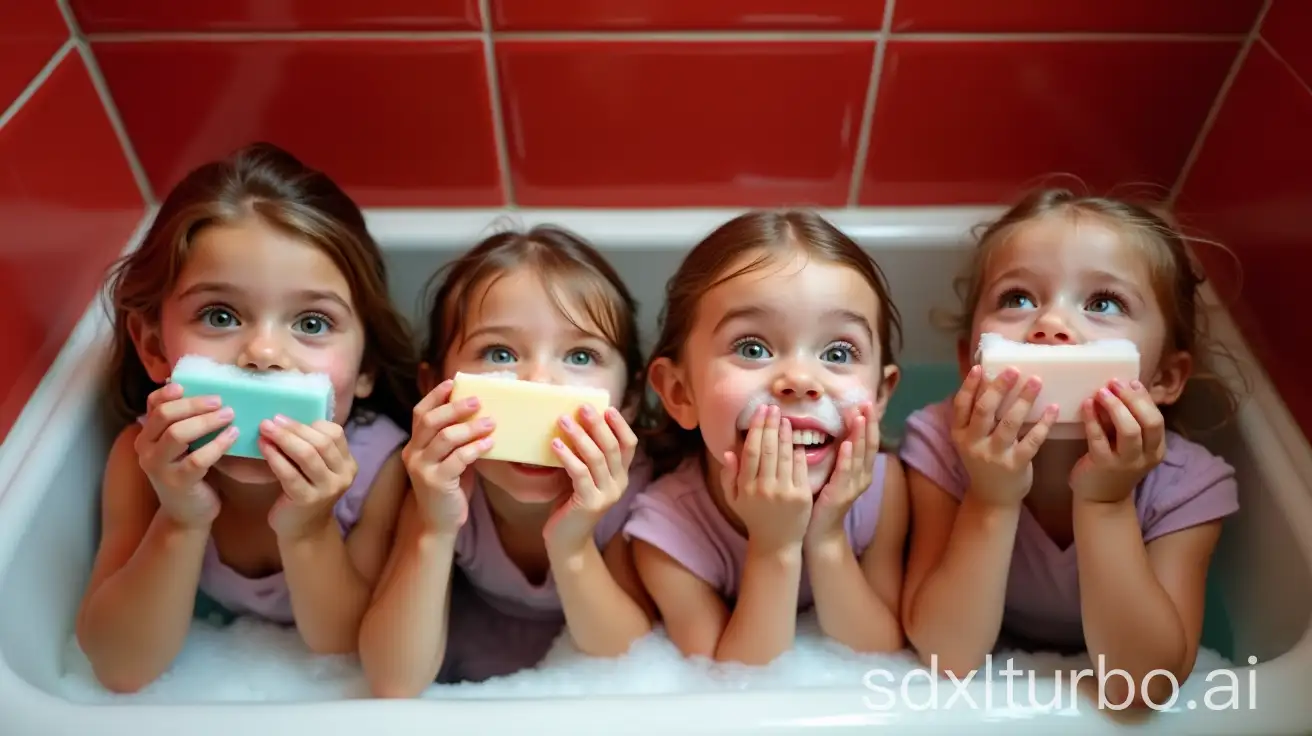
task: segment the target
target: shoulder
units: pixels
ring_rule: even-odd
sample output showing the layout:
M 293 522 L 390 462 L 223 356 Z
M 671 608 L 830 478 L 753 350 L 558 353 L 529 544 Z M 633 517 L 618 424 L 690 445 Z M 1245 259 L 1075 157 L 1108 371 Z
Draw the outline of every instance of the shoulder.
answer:
M 384 458 L 408 439 L 409 433 L 384 414 L 371 414 L 358 418 L 353 418 L 345 425 L 344 430 L 348 445 L 354 453 L 367 449 L 380 453 Z
M 623 528 L 623 535 L 630 540 L 640 540 L 670 556 L 704 580 L 719 582 L 723 575 L 716 562 L 721 556 L 717 550 L 713 521 L 701 513 L 702 504 L 697 494 L 707 493 L 701 473 L 700 462 L 690 458 L 674 470 L 656 479 L 634 499 L 633 508 Z
M 899 457 L 909 470 L 913 470 L 923 475 L 947 492 L 958 498 L 962 497 L 968 482 L 965 471 L 951 439 L 951 424 L 952 412 L 951 399 L 946 399 L 914 412 L 907 418 L 905 433 L 899 451 Z
M 849 539 L 858 555 L 872 542 L 878 528 L 891 524 L 905 524 L 906 494 L 905 475 L 902 464 L 895 454 L 881 452 L 875 459 L 871 486 L 859 497 L 848 512 L 846 523 Z
M 651 483 L 653 467 L 649 457 L 640 448 L 635 455 L 628 472 L 628 484 L 624 493 L 597 525 L 595 536 L 598 546 L 604 548 L 621 529 L 631 513 L 635 500 L 646 491 Z
M 356 463 L 357 475 L 351 486 L 337 503 L 335 514 L 344 529 L 348 529 L 372 508 L 378 507 L 378 513 L 388 518 L 396 512 L 408 478 L 400 456 L 401 447 L 409 435 L 386 416 L 379 414 L 372 417 L 366 422 L 350 421 L 344 429 L 348 447 Z
M 1191 526 L 1229 516 L 1239 509 L 1238 488 L 1234 467 L 1225 460 L 1202 445 L 1168 431 L 1166 457 L 1142 482 L 1136 502 L 1144 531 L 1144 541 Z

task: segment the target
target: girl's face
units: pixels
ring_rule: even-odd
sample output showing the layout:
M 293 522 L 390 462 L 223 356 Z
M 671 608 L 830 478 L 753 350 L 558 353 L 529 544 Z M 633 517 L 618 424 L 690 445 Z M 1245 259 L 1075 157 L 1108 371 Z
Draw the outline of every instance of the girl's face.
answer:
M 1012 341 L 1046 344 L 1079 343 L 1102 339 L 1129 339 L 1137 345 L 1141 356 L 1140 380 L 1151 388 L 1159 404 L 1174 400 L 1182 389 L 1190 367 L 1188 353 L 1168 350 L 1168 325 L 1154 289 L 1148 261 L 1139 246 L 1129 242 L 1114 228 L 1093 217 L 1072 218 L 1059 215 L 1038 219 L 1019 227 L 1008 241 L 1000 244 L 990 253 L 972 323 L 971 342 L 960 347 L 963 370 L 969 368 L 982 333 L 997 333 Z
M 159 327 L 141 331 L 134 342 L 153 381 L 164 383 L 177 360 L 188 353 L 258 371 L 293 370 L 328 374 L 335 390 L 335 422 L 345 424 L 355 398 L 366 398 L 373 389 L 372 377 L 359 372 L 366 340 L 363 323 L 354 306 L 347 281 L 326 253 L 253 217 L 235 224 L 207 226 L 194 237 L 186 262 L 173 289 L 164 302 Z M 243 483 L 266 483 L 276 481 L 264 460 L 226 457 L 215 465 L 215 470 Z
M 602 330 L 576 305 L 564 304 L 569 313 L 561 314 L 542 279 L 527 267 L 506 272 L 471 294 L 462 334 L 448 348 L 441 367 L 446 379 L 458 373 L 512 372 L 518 379 L 554 384 L 603 388 L 610 392 L 612 404 L 620 405 L 630 376 L 621 352 L 604 338 Z M 563 469 L 492 460 L 478 460 L 474 468 L 486 482 L 523 504 L 550 504 L 572 489 L 569 478 Z M 429 392 L 437 382 L 429 373 L 424 390 Z
M 839 445 L 850 430 L 849 423 L 861 402 L 871 402 L 879 419 L 898 378 L 896 366 L 884 367 L 877 330 L 882 304 L 872 286 L 853 268 L 808 257 L 801 249 L 777 256 L 764 267 L 722 282 L 702 295 L 679 365 L 663 359 L 653 364 L 653 383 L 669 414 L 684 428 L 700 428 L 715 479 L 726 450 L 740 456 L 752 412 L 762 403 L 781 406 L 781 416 L 791 421 L 795 438 L 807 445 L 808 476 L 813 494 L 820 491 L 835 466 Z M 729 268 L 733 271 L 756 259 L 757 253 L 748 253 Z

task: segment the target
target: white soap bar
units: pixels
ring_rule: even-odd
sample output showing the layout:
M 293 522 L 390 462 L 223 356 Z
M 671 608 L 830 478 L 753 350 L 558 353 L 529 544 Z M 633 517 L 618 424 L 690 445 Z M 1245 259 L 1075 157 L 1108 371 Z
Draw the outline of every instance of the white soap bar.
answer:
M 1054 403 L 1059 406 L 1057 424 L 1078 424 L 1082 422 L 1080 408 L 1084 400 L 1091 398 L 1115 378 L 1127 383 L 1138 378 L 1140 358 L 1137 348 L 1132 341 L 1124 339 L 1109 339 L 1077 344 L 1053 345 L 1014 342 L 994 333 L 981 335 L 977 358 L 987 378 L 992 379 L 1009 367 L 1016 367 L 1022 377 L 1000 406 L 998 416 L 1002 416 L 1016 399 L 1027 376 L 1036 375 L 1042 379 L 1042 388 L 1027 417 L 1029 423 L 1037 422 L 1046 407 Z
M 474 374 L 457 372 L 450 401 L 455 402 L 473 396 L 478 398 L 481 406 L 476 416 L 491 416 L 497 423 L 491 435 L 495 444 L 482 458 L 554 467 L 563 466 L 550 446 L 554 438 L 559 437 L 569 444 L 557 421 L 563 415 L 568 415 L 578 421 L 578 409 L 589 403 L 601 414 L 610 406 L 609 391 L 599 388 L 549 384 L 515 379 L 496 374 Z

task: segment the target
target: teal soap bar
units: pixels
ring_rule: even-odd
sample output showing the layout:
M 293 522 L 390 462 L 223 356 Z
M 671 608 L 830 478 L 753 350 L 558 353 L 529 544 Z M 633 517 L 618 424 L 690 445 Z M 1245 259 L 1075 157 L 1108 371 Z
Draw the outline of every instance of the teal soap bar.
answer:
M 333 392 L 330 379 L 324 374 L 308 374 L 290 371 L 252 371 L 228 364 L 222 364 L 200 356 L 190 355 L 178 360 L 169 381 L 183 386 L 183 397 L 219 396 L 224 406 L 233 409 L 234 418 L 231 424 L 237 427 L 240 434 L 226 455 L 262 459 L 258 444 L 260 422 L 280 414 L 305 425 L 321 420 L 331 420 L 333 415 Z M 193 451 L 217 436 L 215 431 L 191 444 Z

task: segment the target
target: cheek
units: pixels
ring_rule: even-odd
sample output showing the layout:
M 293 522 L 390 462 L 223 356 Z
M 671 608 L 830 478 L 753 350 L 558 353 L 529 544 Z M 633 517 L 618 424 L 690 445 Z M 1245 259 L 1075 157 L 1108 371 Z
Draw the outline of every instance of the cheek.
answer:
M 356 383 L 359 373 L 360 362 L 358 357 L 345 351 L 323 351 L 306 357 L 298 366 L 299 370 L 308 373 L 323 373 L 328 375 L 334 390 L 334 407 L 335 421 L 340 424 L 345 422 L 355 399 Z

